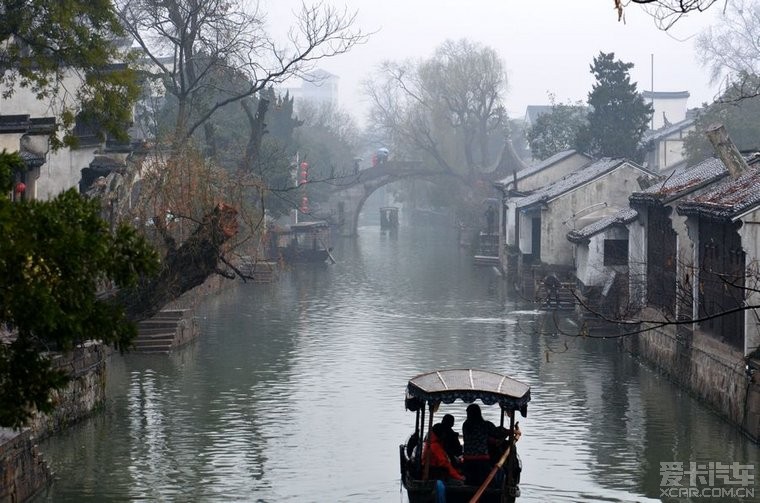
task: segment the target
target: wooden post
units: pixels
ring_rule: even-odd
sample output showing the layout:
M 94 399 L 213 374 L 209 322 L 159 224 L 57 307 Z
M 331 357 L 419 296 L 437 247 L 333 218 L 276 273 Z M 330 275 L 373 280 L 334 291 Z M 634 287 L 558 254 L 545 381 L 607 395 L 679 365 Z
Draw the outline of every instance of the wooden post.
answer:
M 424 403 L 421 408 L 420 427 L 420 432 L 418 437 L 419 455 L 417 459 L 418 466 L 418 470 L 422 470 L 422 452 L 424 440 L 424 436 L 425 428 L 424 430 L 425 412 L 425 408 Z M 416 472 L 420 474 L 420 471 Z
M 433 420 L 434 414 L 434 405 L 431 401 L 429 404 L 430 411 L 428 421 L 428 435 L 422 450 L 421 453 L 427 453 L 424 462 L 423 476 L 422 479 L 424 481 L 428 480 L 430 465 L 430 444 L 431 440 L 430 436 L 432 431 Z M 425 451 L 425 447 L 427 447 L 427 451 Z

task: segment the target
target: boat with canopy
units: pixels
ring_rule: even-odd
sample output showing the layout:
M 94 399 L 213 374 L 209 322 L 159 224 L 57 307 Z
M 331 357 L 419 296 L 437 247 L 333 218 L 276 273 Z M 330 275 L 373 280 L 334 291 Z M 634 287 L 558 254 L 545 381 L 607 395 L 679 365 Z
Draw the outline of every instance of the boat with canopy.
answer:
M 451 405 L 458 401 L 469 404 L 478 402 L 487 406 L 498 406 L 500 410 L 500 428 L 505 429 L 505 418 L 509 418 L 509 435 L 504 444 L 504 448 L 484 481 L 478 485 L 472 485 L 456 480 L 435 480 L 431 477 L 430 456 L 420 455 L 419 449 L 412 449 L 409 442 L 400 445 L 400 464 L 402 483 L 406 490 L 410 503 L 435 503 L 444 501 L 448 503 L 475 502 L 501 503 L 514 502 L 519 495 L 519 479 L 520 463 L 515 444 L 520 435 L 518 424 L 515 420 L 516 411 L 526 418 L 530 392 L 529 386 L 506 375 L 478 369 L 451 369 L 434 371 L 418 375 L 407 382 L 405 403 L 406 409 L 415 413 L 415 430 L 410 439 L 423 439 L 422 451 L 430 447 L 430 432 L 434 427 L 434 417 L 442 405 Z
M 269 252 L 269 260 L 282 260 L 287 264 L 306 263 L 324 263 L 328 260 L 333 263 L 336 263 L 330 252 L 333 249 L 329 246 L 330 232 L 329 222 L 325 221 L 306 221 L 292 224 L 285 229 L 272 230 L 271 248 Z

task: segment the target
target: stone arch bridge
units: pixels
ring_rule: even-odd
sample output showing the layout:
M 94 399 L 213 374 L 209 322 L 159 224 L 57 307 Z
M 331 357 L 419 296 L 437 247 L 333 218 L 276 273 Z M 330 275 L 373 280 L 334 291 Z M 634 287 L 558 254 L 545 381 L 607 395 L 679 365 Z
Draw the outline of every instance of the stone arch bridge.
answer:
M 359 215 L 366 201 L 373 192 L 386 185 L 404 179 L 412 178 L 432 180 L 438 178 L 456 176 L 424 165 L 420 162 L 387 161 L 374 167 L 363 170 L 355 174 L 347 175 L 333 180 L 329 182 L 335 186 L 327 202 L 322 204 L 314 216 L 326 220 L 337 227 L 341 236 L 351 237 L 357 235 L 358 221 Z
M 341 235 L 350 237 L 357 235 L 358 217 L 367 198 L 376 190 L 386 185 L 403 179 L 414 178 L 434 181 L 443 177 L 459 177 L 458 175 L 432 168 L 419 161 L 387 161 L 374 167 L 360 171 L 358 173 L 341 177 L 332 182 L 335 188 L 328 200 L 314 215 L 318 218 L 326 220 L 337 227 Z M 511 138 L 507 137 L 497 160 L 491 169 L 479 175 L 483 181 L 495 181 L 503 178 L 509 174 L 528 167 L 515 150 Z

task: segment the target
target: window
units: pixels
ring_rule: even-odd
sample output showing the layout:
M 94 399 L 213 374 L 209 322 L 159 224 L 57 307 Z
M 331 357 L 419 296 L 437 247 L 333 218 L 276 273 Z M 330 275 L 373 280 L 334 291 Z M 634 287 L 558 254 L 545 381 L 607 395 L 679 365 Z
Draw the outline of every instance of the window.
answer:
M 604 265 L 608 266 L 623 265 L 628 265 L 628 239 L 604 239 Z

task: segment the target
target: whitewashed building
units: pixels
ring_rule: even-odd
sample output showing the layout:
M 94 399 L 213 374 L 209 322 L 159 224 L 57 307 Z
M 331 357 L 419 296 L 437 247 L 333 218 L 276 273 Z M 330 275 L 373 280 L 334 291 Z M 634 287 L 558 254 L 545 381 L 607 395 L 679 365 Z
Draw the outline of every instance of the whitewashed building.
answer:
M 517 255 L 508 252 L 517 249 L 517 202 L 522 198 L 566 176 L 591 163 L 591 157 L 573 150 L 568 150 L 556 154 L 535 165 L 514 173 L 512 177 L 508 177 L 498 181 L 493 185 L 503 193 L 499 223 L 500 261 L 502 270 L 511 270 L 516 271 L 517 263 Z
M 524 263 L 535 264 L 539 263 L 574 268 L 574 249 L 567 240 L 567 233 L 590 224 L 592 220 L 597 220 L 627 205 L 629 195 L 636 190 L 640 190 L 653 177 L 653 173 L 638 165 L 622 158 L 604 158 L 580 169 L 545 187 L 515 201 L 518 212 L 516 226 L 517 243 Z

